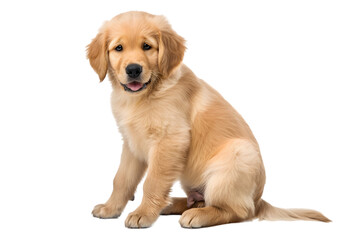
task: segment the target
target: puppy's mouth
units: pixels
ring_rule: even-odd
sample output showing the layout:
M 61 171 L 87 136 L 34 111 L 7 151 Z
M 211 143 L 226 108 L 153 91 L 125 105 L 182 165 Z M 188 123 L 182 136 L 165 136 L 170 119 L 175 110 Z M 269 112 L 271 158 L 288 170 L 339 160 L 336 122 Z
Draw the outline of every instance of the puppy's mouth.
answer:
M 125 91 L 132 92 L 139 92 L 145 89 L 146 89 L 147 85 L 151 83 L 151 77 L 148 82 L 144 83 L 142 83 L 137 81 L 133 81 L 129 83 L 125 84 L 124 84 L 120 82 L 120 83 L 124 88 Z

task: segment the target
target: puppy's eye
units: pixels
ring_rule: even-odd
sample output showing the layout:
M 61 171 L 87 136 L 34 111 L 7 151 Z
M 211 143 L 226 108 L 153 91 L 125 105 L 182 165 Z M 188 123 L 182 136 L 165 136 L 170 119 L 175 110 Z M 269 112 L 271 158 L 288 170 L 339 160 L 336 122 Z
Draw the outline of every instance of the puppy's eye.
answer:
M 123 49 L 122 45 L 118 45 L 115 49 L 117 51 L 122 51 Z
M 143 50 L 150 50 L 152 47 L 146 43 L 144 43 L 143 46 Z

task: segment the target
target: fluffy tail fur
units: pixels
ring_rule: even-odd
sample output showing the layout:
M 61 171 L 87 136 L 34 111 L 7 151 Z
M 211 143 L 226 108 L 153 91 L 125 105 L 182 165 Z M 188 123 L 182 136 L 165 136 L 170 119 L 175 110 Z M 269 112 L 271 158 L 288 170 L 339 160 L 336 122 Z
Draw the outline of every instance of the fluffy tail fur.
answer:
M 283 209 L 275 207 L 263 200 L 260 200 L 257 210 L 257 214 L 256 214 L 260 221 L 261 220 L 268 220 L 272 221 L 277 220 L 289 220 L 287 221 L 296 220 L 307 220 L 314 221 L 331 222 L 331 220 L 326 217 L 319 212 L 315 211 L 316 210 L 302 209 Z

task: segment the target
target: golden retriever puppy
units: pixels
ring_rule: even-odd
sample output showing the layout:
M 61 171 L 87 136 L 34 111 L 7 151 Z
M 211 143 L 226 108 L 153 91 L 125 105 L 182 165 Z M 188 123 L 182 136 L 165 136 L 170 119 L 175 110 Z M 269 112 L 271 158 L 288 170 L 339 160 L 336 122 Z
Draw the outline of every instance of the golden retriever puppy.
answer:
M 111 100 L 113 114 L 124 140 L 120 166 L 113 181 L 113 191 L 108 201 L 104 204 L 96 205 L 92 213 L 97 218 L 114 218 L 120 216 L 127 203 L 133 196 L 139 182 L 147 170 L 147 175 L 143 188 L 143 198 L 139 207 L 126 218 L 125 225 L 131 228 L 142 228 L 151 226 L 161 214 L 181 214 L 180 223 L 182 227 L 196 228 L 254 219 L 281 220 L 315 220 L 327 222 L 331 221 L 317 211 L 301 209 L 282 209 L 273 207 L 261 198 L 265 182 L 265 172 L 258 144 L 249 127 L 243 119 L 236 111 L 221 95 L 193 73 L 182 61 L 186 47 L 184 39 L 175 32 L 164 17 L 141 12 L 129 12 L 118 15 L 104 24 L 97 35 L 88 46 L 87 55 L 91 65 L 102 82 L 108 73 L 113 89 Z M 179 179 L 188 198 L 170 198 L 169 193 L 172 186 Z

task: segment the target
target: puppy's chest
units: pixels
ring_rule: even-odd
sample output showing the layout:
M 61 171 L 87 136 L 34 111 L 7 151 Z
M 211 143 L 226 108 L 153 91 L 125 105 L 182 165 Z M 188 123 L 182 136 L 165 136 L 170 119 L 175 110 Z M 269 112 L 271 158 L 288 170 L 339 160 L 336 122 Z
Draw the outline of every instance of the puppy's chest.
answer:
M 126 111 L 124 108 L 124 111 L 120 111 L 118 115 L 115 115 L 118 125 L 120 131 L 123 136 L 124 140 L 128 142 L 130 149 L 137 158 L 147 161 L 149 150 L 154 146 L 163 138 L 168 135 L 172 128 L 171 121 L 171 117 L 168 115 L 162 115 L 158 112 L 153 110 L 143 111 Z

